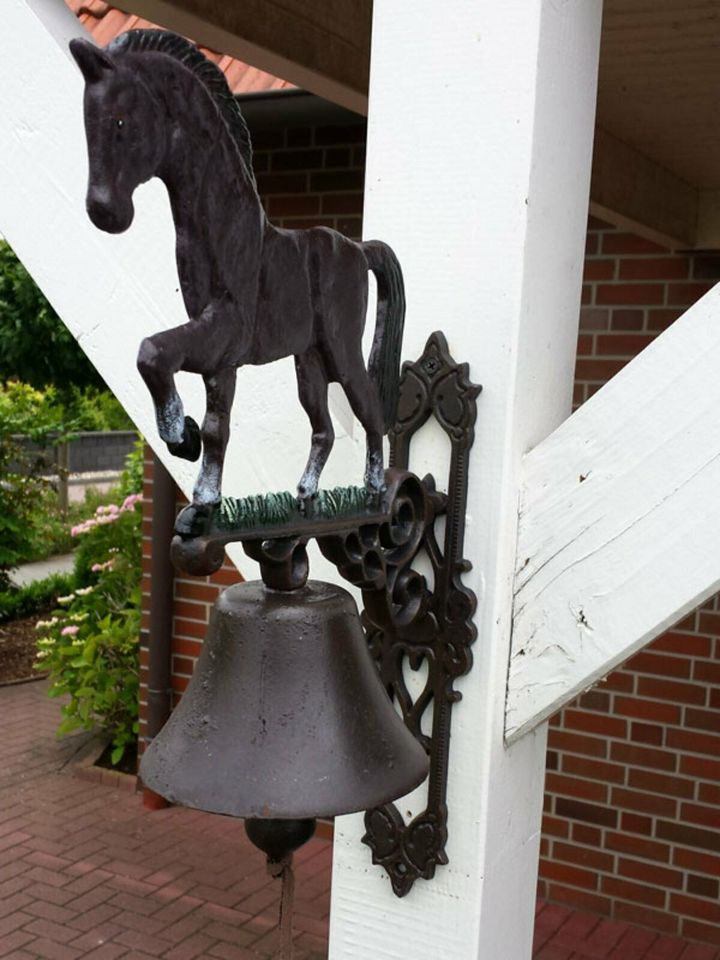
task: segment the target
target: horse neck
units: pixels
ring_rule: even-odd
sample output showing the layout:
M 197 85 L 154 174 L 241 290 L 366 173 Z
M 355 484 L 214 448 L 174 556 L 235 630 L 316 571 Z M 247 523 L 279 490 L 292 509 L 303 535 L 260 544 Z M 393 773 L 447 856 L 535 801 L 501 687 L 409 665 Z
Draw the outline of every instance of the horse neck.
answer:
M 170 60 L 166 65 L 167 74 L 153 69 L 151 74 L 154 91 L 163 104 L 168 125 L 165 152 L 157 173 L 167 187 L 176 228 L 179 233 L 195 235 L 201 231 L 206 242 L 223 229 L 209 230 L 217 224 L 219 209 L 242 229 L 247 242 L 260 235 L 265 224 L 265 216 L 251 172 L 247 168 L 227 127 L 210 96 L 200 82 L 191 72 Z M 217 242 L 223 244 L 223 236 L 215 236 Z

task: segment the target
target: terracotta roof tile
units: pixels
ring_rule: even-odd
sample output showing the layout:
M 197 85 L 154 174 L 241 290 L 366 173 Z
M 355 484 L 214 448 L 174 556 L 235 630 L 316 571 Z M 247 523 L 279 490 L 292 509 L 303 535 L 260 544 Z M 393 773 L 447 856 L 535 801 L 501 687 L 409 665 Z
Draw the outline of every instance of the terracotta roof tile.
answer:
M 126 13 L 112 6 L 103 0 L 65 0 L 70 9 L 74 12 L 98 44 L 104 46 L 121 33 L 130 29 L 155 28 L 158 26 L 135 15 Z M 274 90 L 292 89 L 294 85 L 227 55 L 222 55 L 201 46 L 203 53 L 219 65 L 225 74 L 232 92 L 238 94 L 256 93 Z

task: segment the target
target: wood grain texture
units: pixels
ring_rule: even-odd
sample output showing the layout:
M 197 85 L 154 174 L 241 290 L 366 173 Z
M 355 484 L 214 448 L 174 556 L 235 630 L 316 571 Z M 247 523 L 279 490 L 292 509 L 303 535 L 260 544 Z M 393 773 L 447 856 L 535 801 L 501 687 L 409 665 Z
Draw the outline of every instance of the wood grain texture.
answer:
M 526 456 L 520 504 L 512 647 L 507 700 L 506 738 L 514 741 L 594 683 L 718 589 L 720 573 L 720 287 L 715 287 L 549 437 Z
M 604 0 L 603 35 L 598 96 L 598 122 L 601 127 L 692 186 L 707 189 L 720 188 L 720 129 L 717 123 L 717 90 L 720 83 L 720 11 L 714 0 Z
M 591 187 L 591 201 L 600 207 L 611 211 L 652 231 L 654 236 L 670 247 L 691 247 L 696 243 L 698 214 L 698 191 L 679 177 L 630 146 L 596 126 L 595 135 Z
M 329 4 L 297 0 L 245 0 L 241 3 L 232 3 L 221 0 L 134 0 L 133 12 L 222 53 L 231 55 L 359 113 L 366 113 L 369 64 L 372 0 L 337 0 Z

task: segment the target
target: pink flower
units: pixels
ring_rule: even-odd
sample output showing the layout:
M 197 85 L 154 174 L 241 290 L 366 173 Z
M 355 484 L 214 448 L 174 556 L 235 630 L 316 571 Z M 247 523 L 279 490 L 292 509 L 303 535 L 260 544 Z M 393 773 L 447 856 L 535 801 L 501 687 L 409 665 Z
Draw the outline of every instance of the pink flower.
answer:
M 72 636 L 76 635 L 79 631 L 79 626 L 65 626 L 61 632 L 61 636 Z
M 96 520 L 92 521 L 92 523 L 103 522 L 103 519 L 109 517 L 114 518 L 119 513 L 120 509 L 116 504 L 110 504 L 106 505 L 101 505 L 96 508 L 95 514 Z
M 142 501 L 142 494 L 129 494 L 125 499 L 121 507 L 121 511 L 128 511 L 133 509 L 136 504 Z
M 108 513 L 103 516 L 101 516 L 95 521 L 95 525 L 106 525 L 114 522 L 119 518 L 119 513 Z
M 71 530 L 71 535 L 74 537 L 82 535 L 92 529 L 97 525 L 98 521 L 94 518 L 90 518 L 75 526 Z

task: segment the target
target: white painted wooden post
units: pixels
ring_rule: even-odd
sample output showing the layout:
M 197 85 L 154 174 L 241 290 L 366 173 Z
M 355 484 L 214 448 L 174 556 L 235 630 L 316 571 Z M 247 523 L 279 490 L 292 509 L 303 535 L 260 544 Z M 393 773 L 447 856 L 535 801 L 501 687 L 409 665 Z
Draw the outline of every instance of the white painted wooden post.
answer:
M 472 378 L 483 383 L 470 476 L 466 554 L 475 566 L 466 580 L 479 595 L 474 671 L 458 685 L 465 696 L 453 719 L 448 864 L 431 883 L 419 882 L 404 900 L 396 900 L 385 877 L 361 844 L 362 816 L 342 818 L 336 825 L 329 960 L 380 960 L 409 957 L 418 960 L 529 960 L 531 951 L 546 738 L 544 725 L 507 749 L 503 743 L 503 719 L 510 638 L 512 592 L 521 457 L 569 414 L 589 182 L 601 0 L 445 0 L 418 0 L 410 6 L 389 0 L 374 0 L 365 232 L 392 243 L 404 268 L 409 301 L 405 356 L 417 357 L 429 331 L 444 328 L 456 360 L 470 361 Z M 428 443 L 413 465 L 417 471 L 438 470 L 439 444 Z M 418 812 L 422 798 L 416 795 L 401 803 L 402 811 Z

